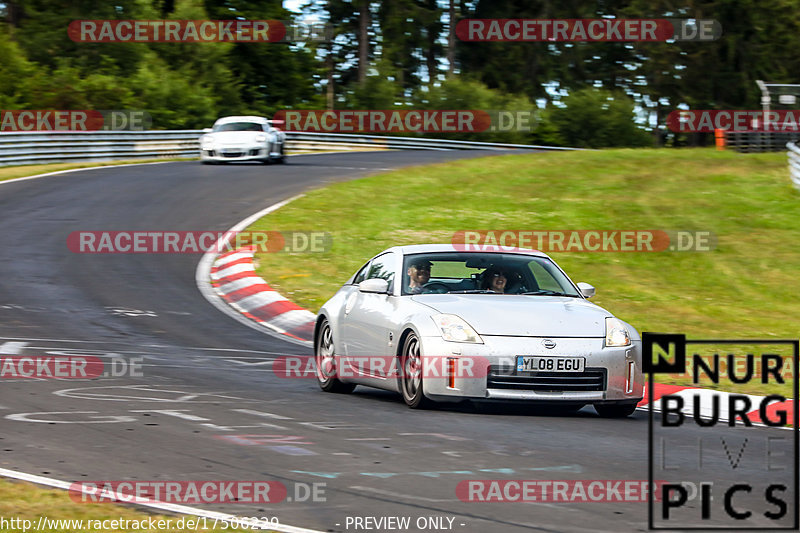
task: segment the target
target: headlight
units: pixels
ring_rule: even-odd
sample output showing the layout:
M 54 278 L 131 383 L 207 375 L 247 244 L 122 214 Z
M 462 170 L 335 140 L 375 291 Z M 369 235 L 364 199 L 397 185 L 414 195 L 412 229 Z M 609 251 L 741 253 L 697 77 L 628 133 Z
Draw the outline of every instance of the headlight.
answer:
M 215 140 L 213 136 L 209 135 L 206 135 L 201 138 L 201 145 L 203 149 L 208 149 L 212 147 L 213 147 L 214 143 Z
M 619 319 L 612 317 L 608 317 L 606 320 L 606 332 L 605 345 L 608 347 L 615 347 L 632 345 L 631 344 L 630 336 L 624 324 Z
M 470 343 L 483 343 L 481 338 L 470 325 L 457 315 L 447 314 L 436 314 L 432 318 L 441 331 L 442 338 L 446 341 Z
M 256 134 L 255 141 L 258 142 L 264 142 L 267 140 L 267 136 L 264 134 L 258 134 L 257 136 Z

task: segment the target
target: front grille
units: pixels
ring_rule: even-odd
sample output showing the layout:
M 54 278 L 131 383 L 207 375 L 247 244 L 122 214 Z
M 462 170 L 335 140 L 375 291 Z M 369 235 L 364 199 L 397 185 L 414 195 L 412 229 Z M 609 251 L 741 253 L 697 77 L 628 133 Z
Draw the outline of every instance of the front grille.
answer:
M 601 391 L 606 390 L 606 383 L 607 373 L 605 368 L 588 368 L 583 372 L 579 373 L 571 372 L 518 372 L 511 367 L 491 366 L 487 378 L 487 388 L 496 389 L 508 389 L 533 391 L 554 392 Z
M 242 155 L 242 152 L 223 152 L 222 156 L 230 158 L 239 157 L 243 156 Z

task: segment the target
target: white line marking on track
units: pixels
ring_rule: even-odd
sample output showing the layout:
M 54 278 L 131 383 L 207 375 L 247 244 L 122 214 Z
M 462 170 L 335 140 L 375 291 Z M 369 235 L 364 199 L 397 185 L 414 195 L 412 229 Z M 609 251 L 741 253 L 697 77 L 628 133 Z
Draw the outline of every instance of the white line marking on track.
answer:
M 439 503 L 452 502 L 458 502 L 458 499 L 435 499 L 431 498 L 405 494 L 392 491 L 384 490 L 370 487 L 360 486 L 351 486 L 348 488 L 364 492 L 369 492 L 386 496 L 397 497 L 413 500 L 418 500 L 428 502 L 435 502 Z
M 157 413 L 175 417 L 191 421 L 209 421 L 210 419 L 195 415 L 190 414 L 185 411 L 187 410 L 146 410 L 132 410 L 129 412 L 136 413 Z
M 202 517 L 229 523 L 241 524 L 245 519 L 234 515 L 181 505 L 160 502 L 143 498 L 137 498 L 136 506 L 142 506 L 172 513 Z M 83 493 L 90 495 L 94 493 L 94 489 L 89 487 L 73 487 L 73 483 L 46 477 L 0 468 L 0 476 L 25 481 L 36 484 L 66 490 L 79 490 Z M 262 528 L 268 530 L 278 531 L 282 533 L 323 533 L 322 531 L 263 521 L 257 524 Z
M 29 344 L 28 342 L 4 342 L 0 347 L 0 354 L 4 354 L 15 355 L 20 353 L 25 346 Z
M 232 431 L 236 429 L 256 429 L 266 427 L 285 430 L 286 428 L 278 425 L 260 422 L 256 425 L 243 425 L 227 426 L 219 425 L 211 423 L 206 423 L 200 424 L 203 426 L 213 430 L 224 431 Z
M 232 411 L 258 416 L 275 419 L 288 420 L 294 420 L 290 417 L 288 417 L 271 413 L 264 412 L 255 410 L 245 409 L 233 409 Z
M 203 392 L 193 393 L 185 391 L 146 385 L 115 385 L 111 386 L 83 387 L 53 391 L 53 395 L 82 399 L 113 401 L 137 401 L 171 403 L 185 402 L 200 403 L 212 403 L 219 402 L 221 398 L 228 400 L 251 401 L 244 398 L 209 392 Z M 140 396 L 118 393 L 114 395 L 113 389 L 124 391 L 171 394 L 175 397 Z M 103 393 L 101 389 L 112 389 L 112 391 Z
M 397 435 L 406 436 L 433 436 L 441 438 L 446 440 L 457 441 L 466 441 L 471 439 L 454 435 L 449 435 L 438 433 L 400 433 Z
M 246 366 L 257 366 L 270 365 L 274 363 L 274 360 L 270 360 L 257 362 L 251 362 L 243 361 L 232 359 L 224 359 L 226 361 Z

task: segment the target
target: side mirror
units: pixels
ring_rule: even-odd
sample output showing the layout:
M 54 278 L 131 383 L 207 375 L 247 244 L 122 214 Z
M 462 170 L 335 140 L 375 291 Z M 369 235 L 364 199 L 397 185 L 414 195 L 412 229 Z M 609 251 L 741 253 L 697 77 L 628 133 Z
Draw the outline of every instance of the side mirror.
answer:
M 360 282 L 358 285 L 360 292 L 365 293 L 387 293 L 389 284 L 387 280 L 378 278 L 373 278 Z
M 205 128 L 201 131 L 203 131 L 203 133 L 211 133 L 212 131 L 212 129 L 210 128 Z
M 595 287 L 589 284 L 584 282 L 579 282 L 581 283 L 577 283 L 577 286 L 584 297 L 588 299 L 593 297 L 596 293 Z

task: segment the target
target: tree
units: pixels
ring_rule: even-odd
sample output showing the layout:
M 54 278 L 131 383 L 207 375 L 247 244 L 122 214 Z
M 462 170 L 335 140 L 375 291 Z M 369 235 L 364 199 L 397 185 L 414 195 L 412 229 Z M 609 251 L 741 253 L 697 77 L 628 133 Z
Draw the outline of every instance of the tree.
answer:
M 635 123 L 633 100 L 623 93 L 594 88 L 586 88 L 572 92 L 562 100 L 564 107 L 551 107 L 546 116 L 548 121 L 555 127 L 567 146 L 592 148 L 649 146 L 651 142 L 648 134 Z

